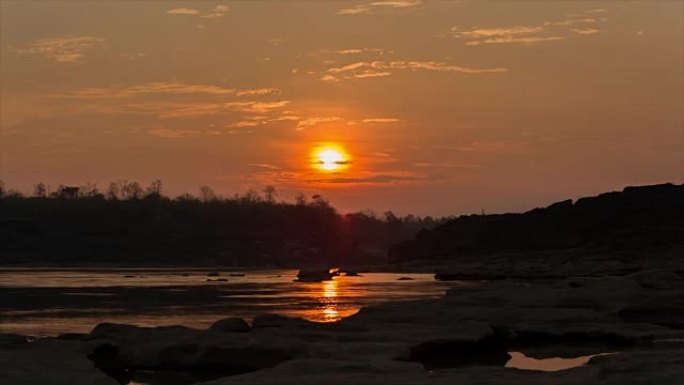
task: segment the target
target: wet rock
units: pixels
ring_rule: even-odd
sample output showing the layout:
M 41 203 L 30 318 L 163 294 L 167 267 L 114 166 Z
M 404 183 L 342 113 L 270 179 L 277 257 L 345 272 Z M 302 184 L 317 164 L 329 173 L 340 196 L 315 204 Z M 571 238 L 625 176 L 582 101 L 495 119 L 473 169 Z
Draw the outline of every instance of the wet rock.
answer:
M 646 270 L 629 275 L 628 277 L 636 282 L 643 287 L 652 289 L 661 290 L 684 289 L 684 280 L 675 271 L 661 270 Z
M 323 269 L 303 269 L 298 272 L 297 279 L 296 281 L 301 282 L 319 282 L 329 280 L 339 274 L 332 272 L 327 268 Z
M 484 365 L 496 365 L 503 366 L 511 357 L 508 353 L 505 339 L 499 338 L 493 334 L 479 340 L 473 341 L 458 339 L 443 338 L 424 342 L 410 347 L 410 353 L 408 361 L 418 362 L 422 363 L 427 370 L 439 368 L 447 368 L 463 366 Z
M 226 333 L 213 330 L 204 331 L 175 326 L 151 328 L 107 324 L 98 326 L 91 334 L 89 344 L 92 348 L 91 358 L 97 367 L 116 376 L 127 370 L 180 371 L 191 372 L 214 371 L 228 375 L 247 372 L 273 366 L 292 358 L 299 347 L 286 341 L 279 342 L 278 338 L 262 339 L 251 338 L 248 333 Z
M 221 332 L 236 333 L 240 333 L 249 332 L 252 328 L 242 318 L 232 317 L 230 318 L 223 319 L 215 322 L 210 326 L 209 330 Z
M 6 334 L 0 334 L 0 348 L 10 347 L 14 347 L 21 346 L 27 344 L 31 341 L 31 338 L 26 336 L 15 334 L 8 333 Z
M 367 385 L 406 384 L 420 384 L 427 379 L 426 373 L 420 364 L 387 360 L 342 360 L 320 359 L 305 359 L 286 362 L 274 368 L 239 376 L 223 378 L 202 384 L 205 385 L 241 384 L 245 385 L 260 384 L 267 385 L 284 384 L 299 384 L 303 385 L 316 384 L 338 385 L 361 384 Z
M 82 343 L 54 340 L 48 339 L 46 340 L 38 340 L 32 343 L 21 346 L 5 347 L 0 347 L 0 383 L 15 385 L 41 385 L 45 384 L 58 385 L 71 385 L 75 384 L 90 385 L 118 385 L 115 380 L 93 366 L 92 362 L 88 360 Z
M 300 318 L 295 318 L 287 317 L 276 314 L 264 314 L 258 315 L 253 319 L 252 324 L 252 328 L 256 329 L 267 328 L 278 328 L 283 327 L 302 326 L 306 326 L 312 324 L 311 322 L 304 320 Z

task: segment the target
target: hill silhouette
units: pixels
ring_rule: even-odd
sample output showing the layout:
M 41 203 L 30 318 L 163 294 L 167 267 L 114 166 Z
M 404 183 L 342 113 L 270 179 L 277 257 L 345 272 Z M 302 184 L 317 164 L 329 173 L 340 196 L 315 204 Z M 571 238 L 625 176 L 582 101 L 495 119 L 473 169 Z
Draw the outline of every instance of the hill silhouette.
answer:
M 451 220 L 433 229 L 419 232 L 414 239 L 394 246 L 389 251 L 389 262 L 404 262 L 416 260 L 451 261 L 475 260 L 479 257 L 497 254 L 527 254 L 544 253 L 547 258 L 565 254 L 555 252 L 572 250 L 576 253 L 601 253 L 605 255 L 649 255 L 655 258 L 663 253 L 670 253 L 684 248 L 684 185 L 662 184 L 649 186 L 627 187 L 620 192 L 610 192 L 593 197 L 581 198 L 575 202 L 567 200 L 519 214 L 483 215 L 462 216 Z

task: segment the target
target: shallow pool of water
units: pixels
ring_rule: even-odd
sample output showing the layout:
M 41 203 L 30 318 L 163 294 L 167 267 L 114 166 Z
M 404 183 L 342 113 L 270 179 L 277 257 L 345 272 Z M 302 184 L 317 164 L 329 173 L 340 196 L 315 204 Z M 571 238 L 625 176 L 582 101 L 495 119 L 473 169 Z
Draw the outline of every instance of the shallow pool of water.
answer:
M 511 358 L 505 365 L 504 367 L 524 370 L 543 371 L 559 371 L 579 367 L 587 364 L 592 357 L 612 354 L 616 353 L 603 353 L 580 356 L 570 358 L 554 357 L 540 359 L 526 356 L 524 353 L 518 352 L 509 352 Z

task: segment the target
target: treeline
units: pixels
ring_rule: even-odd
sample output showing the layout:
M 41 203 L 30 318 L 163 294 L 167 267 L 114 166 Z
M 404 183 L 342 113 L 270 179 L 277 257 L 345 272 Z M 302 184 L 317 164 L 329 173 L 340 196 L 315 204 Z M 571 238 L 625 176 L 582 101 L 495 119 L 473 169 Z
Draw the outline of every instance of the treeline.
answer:
M 341 214 L 321 195 L 298 195 L 293 202 L 278 201 L 278 190 L 268 185 L 260 192 L 252 190 L 226 198 L 218 195 L 208 186 L 201 187 L 197 195 L 185 194 L 172 198 L 163 195 L 163 182 L 156 180 L 144 186 L 136 182 L 124 181 L 111 182 L 103 191 L 93 184 L 78 186 L 61 185 L 52 189 L 42 183 L 35 184 L 32 194 L 26 195 L 14 190 L 6 190 L 0 181 L 0 260 L 2 264 L 83 265 L 215 265 L 238 266 L 305 266 L 329 264 L 341 265 L 386 263 L 386 250 L 391 245 L 411 238 L 422 229 L 429 229 L 449 219 L 408 215 L 401 218 L 389 211 L 379 216 L 371 211 Z

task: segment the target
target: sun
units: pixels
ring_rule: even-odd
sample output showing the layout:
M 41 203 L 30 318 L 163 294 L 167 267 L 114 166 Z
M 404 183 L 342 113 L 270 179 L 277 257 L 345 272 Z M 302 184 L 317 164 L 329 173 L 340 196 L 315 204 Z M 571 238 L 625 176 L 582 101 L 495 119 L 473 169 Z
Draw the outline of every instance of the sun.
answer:
M 341 146 L 337 145 L 323 145 L 316 148 L 312 151 L 312 164 L 314 168 L 324 172 L 336 172 L 344 169 L 350 164 L 349 156 Z

